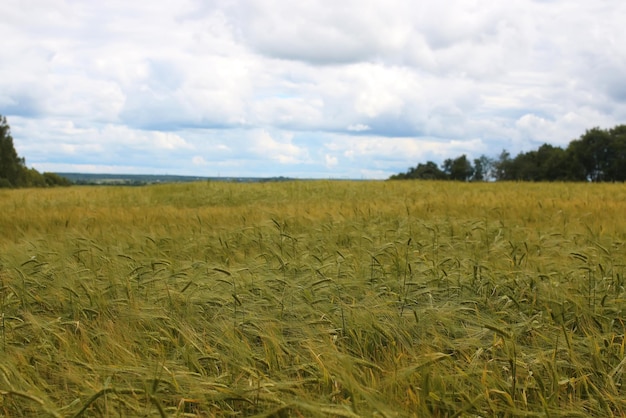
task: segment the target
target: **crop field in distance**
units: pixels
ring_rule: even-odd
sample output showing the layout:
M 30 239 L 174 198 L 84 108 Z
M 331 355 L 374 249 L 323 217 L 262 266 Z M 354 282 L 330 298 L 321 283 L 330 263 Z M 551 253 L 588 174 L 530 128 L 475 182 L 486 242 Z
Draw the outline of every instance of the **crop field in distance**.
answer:
M 78 187 L 38 190 L 0 190 L 0 417 L 573 417 L 626 415 L 625 359 L 626 187 L 622 184 L 537 184 L 507 183 L 296 181 L 246 184 L 207 182 L 129 187 Z

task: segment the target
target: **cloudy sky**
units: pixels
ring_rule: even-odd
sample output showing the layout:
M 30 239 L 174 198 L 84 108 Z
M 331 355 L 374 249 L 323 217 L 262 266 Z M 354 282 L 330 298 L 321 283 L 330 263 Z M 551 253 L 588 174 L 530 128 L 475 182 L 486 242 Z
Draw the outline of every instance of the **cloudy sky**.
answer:
M 531 150 L 546 142 L 563 147 L 592 127 L 608 128 L 626 122 L 626 48 L 623 42 L 626 2 L 621 0 L 212 0 L 4 0 L 0 17 L 0 114 L 7 116 L 18 153 L 39 171 L 177 174 L 208 176 L 293 176 L 303 178 L 383 178 L 429 160 L 440 163 L 446 158 L 466 154 L 471 158 Z

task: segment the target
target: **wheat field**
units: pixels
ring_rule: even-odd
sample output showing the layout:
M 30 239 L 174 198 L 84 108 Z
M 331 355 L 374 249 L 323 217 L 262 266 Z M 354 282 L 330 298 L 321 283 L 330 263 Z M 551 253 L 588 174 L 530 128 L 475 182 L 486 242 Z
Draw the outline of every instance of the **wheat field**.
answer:
M 80 187 L 40 190 L 0 190 L 0 415 L 10 417 L 465 417 L 569 417 L 626 415 L 625 346 L 626 187 L 622 184 L 571 184 L 305 181 L 244 184 L 209 182 L 131 187 Z

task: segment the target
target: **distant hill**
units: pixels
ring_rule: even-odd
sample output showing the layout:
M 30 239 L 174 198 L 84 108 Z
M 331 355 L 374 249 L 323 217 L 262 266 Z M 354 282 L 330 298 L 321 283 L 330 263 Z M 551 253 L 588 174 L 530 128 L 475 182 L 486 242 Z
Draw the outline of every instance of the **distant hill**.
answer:
M 192 176 L 170 175 L 123 174 L 107 174 L 77 173 L 61 173 L 54 173 L 68 179 L 74 184 L 81 185 L 131 185 L 136 186 L 163 183 L 175 183 L 205 181 L 244 182 L 290 181 L 295 179 L 284 177 L 258 178 L 248 177 L 210 177 Z

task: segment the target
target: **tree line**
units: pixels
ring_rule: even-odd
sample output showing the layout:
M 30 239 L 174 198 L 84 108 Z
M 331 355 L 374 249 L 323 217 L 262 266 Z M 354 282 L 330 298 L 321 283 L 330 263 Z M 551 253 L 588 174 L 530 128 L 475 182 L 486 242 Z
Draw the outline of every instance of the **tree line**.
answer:
M 19 156 L 14 147 L 13 139 L 11 135 L 10 127 L 7 122 L 6 117 L 0 115 L 0 188 L 37 187 L 68 186 L 72 183 L 69 180 L 56 174 L 45 172 L 43 174 L 32 168 L 28 168 L 24 158 Z
M 442 180 L 475 181 L 529 181 L 533 182 L 546 181 L 615 182 L 622 182 L 626 180 L 626 125 L 619 125 L 610 129 L 593 128 L 577 139 L 570 142 L 565 149 L 547 144 L 543 144 L 536 150 L 520 153 L 513 158 L 505 149 L 495 159 L 484 155 L 471 161 L 465 155 L 452 159 L 446 159 L 441 166 L 431 161 L 420 163 L 406 172 L 393 175 L 389 179 L 419 179 Z

